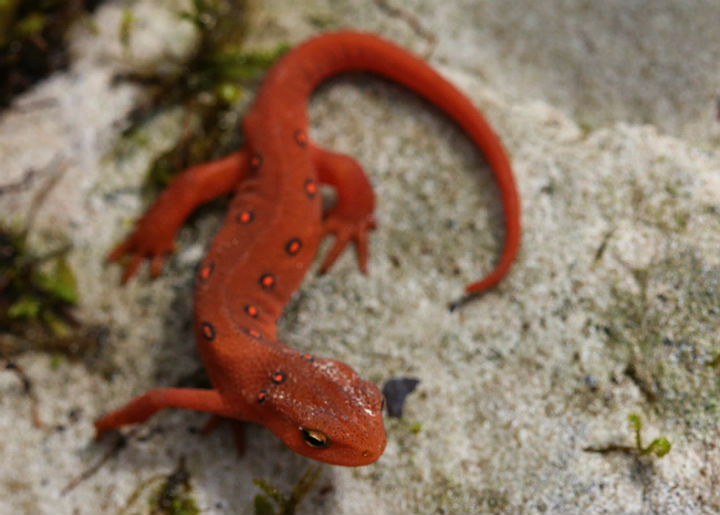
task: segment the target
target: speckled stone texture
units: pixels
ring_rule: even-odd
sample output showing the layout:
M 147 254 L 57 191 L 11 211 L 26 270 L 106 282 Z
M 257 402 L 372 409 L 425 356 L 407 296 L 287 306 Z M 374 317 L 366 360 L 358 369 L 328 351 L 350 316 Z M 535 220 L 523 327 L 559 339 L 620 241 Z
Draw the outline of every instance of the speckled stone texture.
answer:
M 332 149 L 350 154 L 368 171 L 376 187 L 378 229 L 372 234 L 369 275 L 359 274 L 353 254 L 347 252 L 328 276 L 309 275 L 281 321 L 279 336 L 293 346 L 345 361 L 373 382 L 399 376 L 418 376 L 421 385 L 407 400 L 403 420 L 387 420 L 388 447 L 380 462 L 357 470 L 324 466 L 317 487 L 299 508 L 311 513 L 716 513 L 720 511 L 719 368 L 707 365 L 720 353 L 720 124 L 717 119 L 720 49 L 718 2 L 624 1 L 308 1 L 250 2 L 246 38 L 250 48 L 273 48 L 280 42 L 296 43 L 317 32 L 348 27 L 376 32 L 424 56 L 481 107 L 503 140 L 512 159 L 522 199 L 524 231 L 521 254 L 509 277 L 497 288 L 456 312 L 446 310 L 465 285 L 490 270 L 499 252 L 503 233 L 498 194 L 482 157 L 444 115 L 398 86 L 362 75 L 335 79 L 310 101 L 311 137 Z M 202 438 L 192 433 L 206 421 L 202 414 L 175 411 L 161 414 L 135 432 L 123 449 L 68 493 L 63 487 L 102 458 L 113 442 L 92 443 L 92 419 L 153 386 L 173 384 L 199 367 L 190 328 L 192 272 L 224 214 L 210 209 L 180 234 L 177 253 L 160 279 L 150 282 L 145 274 L 126 287 L 118 287 L 119 268 L 104 265 L 104 257 L 143 209 L 140 188 L 148 162 L 169 146 L 181 129 L 181 111 L 163 112 L 142 131 L 147 143 L 119 156 L 112 152 L 128 112 L 145 97 L 140 85 L 110 83 L 117 72 L 167 64 L 169 55 L 182 60 L 197 39 L 191 26 L 176 17 L 177 2 L 144 0 L 108 3 L 72 34 L 73 66 L 36 86 L 0 117 L 0 179 L 4 185 L 21 179 L 28 169 L 46 170 L 25 192 L 0 196 L 0 217 L 21 224 L 34 196 L 54 173 L 61 175 L 38 212 L 30 242 L 42 250 L 62 238 L 73 243 L 70 261 L 77 274 L 81 296 L 78 316 L 109 329 L 104 350 L 118 369 L 110 380 L 76 362 L 53 366 L 52 356 L 29 353 L 17 360 L 34 383 L 43 429 L 32 426 L 29 400 L 14 374 L 0 373 L 0 513 L 137 513 L 147 508 L 147 494 L 127 506 L 142 481 L 171 472 L 184 455 L 196 503 L 206 514 L 252 512 L 253 478 L 265 478 L 288 491 L 310 463 L 290 452 L 263 427 L 247 428 L 248 452 L 239 460 L 228 427 Z M 662 459 L 582 450 L 635 443 L 627 415 L 641 414 L 644 444 L 661 435 L 672 441 L 672 451 Z M 131 52 L 122 51 L 118 36 L 124 7 L 136 12 Z

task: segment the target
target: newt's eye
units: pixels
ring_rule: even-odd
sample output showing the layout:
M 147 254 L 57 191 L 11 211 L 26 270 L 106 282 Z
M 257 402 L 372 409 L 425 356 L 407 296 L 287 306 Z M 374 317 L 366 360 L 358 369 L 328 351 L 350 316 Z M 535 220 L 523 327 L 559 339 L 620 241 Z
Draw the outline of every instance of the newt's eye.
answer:
M 330 445 L 330 441 L 328 437 L 323 433 L 319 431 L 310 429 L 305 429 L 301 428 L 301 433 L 305 443 L 311 447 L 321 449 L 326 448 Z

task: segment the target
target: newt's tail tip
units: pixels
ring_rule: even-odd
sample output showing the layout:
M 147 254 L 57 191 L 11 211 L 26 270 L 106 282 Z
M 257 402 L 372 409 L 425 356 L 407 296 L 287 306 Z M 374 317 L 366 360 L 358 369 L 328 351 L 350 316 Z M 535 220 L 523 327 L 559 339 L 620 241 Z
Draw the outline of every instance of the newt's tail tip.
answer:
M 453 301 L 448 304 L 448 308 L 449 312 L 453 312 L 464 305 L 465 304 L 469 301 L 468 297 L 471 295 L 467 294 L 466 294 L 461 297 Z M 476 295 L 472 295 L 473 297 Z

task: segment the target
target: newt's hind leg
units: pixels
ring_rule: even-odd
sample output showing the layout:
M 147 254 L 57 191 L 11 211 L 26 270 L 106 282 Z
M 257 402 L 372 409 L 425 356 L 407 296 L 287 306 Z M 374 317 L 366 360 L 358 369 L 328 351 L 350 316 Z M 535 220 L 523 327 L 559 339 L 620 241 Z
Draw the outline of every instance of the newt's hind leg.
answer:
M 330 234 L 335 236 L 334 244 L 321 265 L 320 272 L 325 273 L 333 264 L 351 240 L 355 244 L 359 268 L 364 274 L 367 270 L 368 246 L 368 232 L 376 227 L 376 222 L 373 216 L 375 201 L 372 187 L 366 175 L 358 163 L 349 156 L 332 152 L 313 145 L 311 149 L 312 159 L 318 173 L 319 182 L 335 188 L 337 196 L 335 205 L 326 213 L 323 224 L 323 236 Z

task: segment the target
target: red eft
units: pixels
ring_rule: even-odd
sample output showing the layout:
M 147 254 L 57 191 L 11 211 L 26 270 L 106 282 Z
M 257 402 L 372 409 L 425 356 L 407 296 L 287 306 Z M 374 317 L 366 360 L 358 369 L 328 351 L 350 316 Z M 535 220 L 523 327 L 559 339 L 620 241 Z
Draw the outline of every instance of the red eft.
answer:
M 240 150 L 222 159 L 186 169 L 165 190 L 137 223 L 133 233 L 109 255 L 110 259 L 129 256 L 122 281 L 130 279 L 147 258 L 153 278 L 160 273 L 166 255 L 173 250 L 174 235 L 191 212 L 202 203 L 231 192 L 234 196 L 223 224 L 198 269 L 194 299 L 194 326 L 199 352 L 210 377 L 213 389 L 155 388 L 95 422 L 97 439 L 108 429 L 142 422 L 164 408 L 182 408 L 265 425 L 293 451 L 310 458 L 336 465 L 359 466 L 376 462 L 387 443 L 382 419 L 383 399 L 377 385 L 365 380 L 344 363 L 295 350 L 276 340 L 276 323 L 291 295 L 298 287 L 314 258 L 322 236 L 334 234 L 334 244 L 320 267 L 325 272 L 350 242 L 355 244 L 360 270 L 366 271 L 368 232 L 374 228 L 374 195 L 368 179 L 356 161 L 318 146 L 308 137 L 307 101 L 314 88 L 329 77 L 347 71 L 362 71 L 380 75 L 405 86 L 435 104 L 461 126 L 486 157 L 499 186 L 506 228 L 505 244 L 496 268 L 482 279 L 465 287 L 468 293 L 480 292 L 496 284 L 509 270 L 520 243 L 520 204 L 509 160 L 499 140 L 482 115 L 463 94 L 421 60 L 400 47 L 371 34 L 343 31 L 312 38 L 286 54 L 268 71 L 255 100 L 243 122 L 245 144 Z M 319 185 L 328 185 L 336 189 L 337 203 L 324 214 Z

